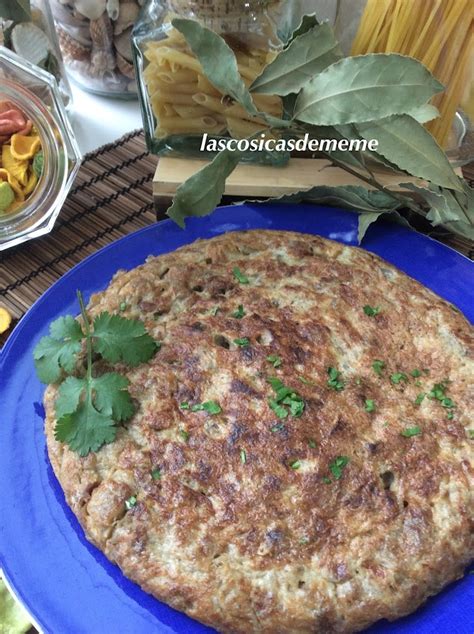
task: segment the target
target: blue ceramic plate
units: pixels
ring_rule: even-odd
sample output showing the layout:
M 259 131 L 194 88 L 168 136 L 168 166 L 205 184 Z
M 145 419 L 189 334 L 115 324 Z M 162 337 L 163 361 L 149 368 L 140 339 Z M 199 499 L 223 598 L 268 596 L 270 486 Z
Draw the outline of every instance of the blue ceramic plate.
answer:
M 118 268 L 133 268 L 143 262 L 147 255 L 167 252 L 198 238 L 208 238 L 228 231 L 254 228 L 283 229 L 319 234 L 351 245 L 356 244 L 357 214 L 334 209 L 277 205 L 267 206 L 247 205 L 242 207 L 222 208 L 210 217 L 190 220 L 185 231 L 167 220 L 126 237 L 92 255 L 66 274 L 37 301 L 13 332 L 0 357 L 0 543 L 1 563 L 7 578 L 43 631 L 53 634 L 137 634 L 172 633 L 200 634 L 213 631 L 155 600 L 130 581 L 95 548 L 85 540 L 82 529 L 65 503 L 61 489 L 48 462 L 43 431 L 42 387 L 35 375 L 31 353 L 38 340 L 47 333 L 49 323 L 60 315 L 77 311 L 75 291 L 80 288 L 86 296 L 105 288 Z M 364 244 L 365 248 L 383 257 L 457 306 L 472 322 L 474 318 L 472 291 L 474 285 L 474 267 L 468 260 L 446 247 L 398 225 L 381 224 L 370 228 Z M 440 633 L 472 634 L 474 630 L 474 576 L 465 576 L 412 615 L 391 624 L 382 621 L 370 630 L 372 634 L 405 633 L 417 634 Z

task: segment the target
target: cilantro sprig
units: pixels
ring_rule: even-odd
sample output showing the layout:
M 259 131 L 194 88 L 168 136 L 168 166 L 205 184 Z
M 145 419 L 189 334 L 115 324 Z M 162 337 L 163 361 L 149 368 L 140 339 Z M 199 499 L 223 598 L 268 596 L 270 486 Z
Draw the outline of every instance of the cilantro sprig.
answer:
M 39 379 L 45 383 L 60 383 L 55 406 L 56 419 L 55 436 L 56 440 L 63 442 L 80 455 L 85 456 L 115 439 L 118 424 L 129 420 L 135 412 L 135 406 L 127 389 L 130 381 L 118 372 L 106 372 L 97 376 L 93 371 L 93 353 L 111 363 L 120 362 L 130 366 L 135 366 L 150 359 L 159 348 L 159 344 L 149 335 L 140 321 L 127 319 L 104 312 L 91 321 L 85 309 L 82 293 L 77 292 L 82 318 L 82 324 L 71 316 L 61 317 L 50 325 L 50 335 L 41 339 L 34 351 L 35 366 Z M 84 376 L 75 376 L 77 360 L 84 341 L 86 349 L 86 368 Z

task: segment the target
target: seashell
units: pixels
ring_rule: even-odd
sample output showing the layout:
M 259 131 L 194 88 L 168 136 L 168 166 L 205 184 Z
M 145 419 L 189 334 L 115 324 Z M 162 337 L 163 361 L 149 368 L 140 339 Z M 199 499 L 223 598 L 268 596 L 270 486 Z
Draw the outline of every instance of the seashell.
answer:
M 77 60 L 86 61 L 90 59 L 91 50 L 72 37 L 68 32 L 58 26 L 57 30 L 60 47 L 65 61 L 69 62 L 73 60 Z
M 119 0 L 106 0 L 106 9 L 110 19 L 114 21 L 119 17 L 119 13 L 120 9 Z
M 88 20 L 84 20 L 84 23 L 80 26 L 69 26 L 65 29 L 71 37 L 88 48 L 90 48 L 92 44 L 90 33 L 90 23 Z
M 131 79 L 134 79 L 135 75 L 134 67 L 131 63 L 126 60 L 117 52 L 116 57 L 118 70 L 125 76 Z
M 117 19 L 114 24 L 114 34 L 117 35 L 121 34 L 126 28 L 133 26 L 137 18 L 139 11 L 139 7 L 137 3 L 133 1 L 126 0 L 120 4 L 120 10 L 119 15 Z
M 102 15 L 105 11 L 106 7 L 106 0 L 74 0 L 73 3 L 75 9 L 78 13 L 92 21 L 93 20 L 98 20 Z
M 92 41 L 91 64 L 91 69 L 93 76 L 99 76 L 105 73 L 105 71 L 114 69 L 116 64 L 115 55 L 112 47 L 113 41 L 113 34 L 112 25 L 107 13 L 104 12 L 99 19 L 90 21 L 90 32 Z
M 119 35 L 114 38 L 114 44 L 116 49 L 125 60 L 131 62 L 133 58 L 132 56 L 131 41 L 131 27 L 129 27 Z
M 16 53 L 30 62 L 34 64 L 39 64 L 45 60 L 49 52 L 53 47 L 47 35 L 37 26 L 30 22 L 23 22 L 16 25 L 13 29 L 11 35 L 11 42 Z
M 64 26 L 65 25 L 73 27 L 80 27 L 87 23 L 87 19 L 83 16 L 75 11 L 70 7 L 65 5 L 58 0 L 50 0 L 51 7 L 54 19 Z

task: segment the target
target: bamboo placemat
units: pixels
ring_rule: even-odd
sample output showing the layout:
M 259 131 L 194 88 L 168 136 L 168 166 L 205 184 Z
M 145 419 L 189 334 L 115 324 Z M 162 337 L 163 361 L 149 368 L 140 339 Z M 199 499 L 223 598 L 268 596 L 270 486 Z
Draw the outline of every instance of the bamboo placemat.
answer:
M 87 256 L 117 239 L 152 223 L 156 220 L 152 195 L 152 181 L 157 158 L 147 153 L 142 130 L 137 130 L 85 156 L 74 185 L 51 233 L 38 239 L 0 253 L 0 305 L 5 307 L 12 315 L 15 322 L 23 315 L 36 299 L 62 275 Z M 474 254 L 472 246 L 459 239 L 440 236 L 442 240 L 472 258 Z M 465 176 L 474 179 L 474 166 L 472 163 Z M 0 338 L 1 347 L 12 328 Z

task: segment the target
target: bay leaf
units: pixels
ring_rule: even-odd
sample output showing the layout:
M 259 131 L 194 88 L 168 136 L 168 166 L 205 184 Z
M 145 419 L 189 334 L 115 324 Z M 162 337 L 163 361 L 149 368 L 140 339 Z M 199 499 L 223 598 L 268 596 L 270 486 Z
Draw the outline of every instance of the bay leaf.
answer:
M 365 236 L 367 231 L 370 226 L 381 218 L 385 218 L 402 226 L 411 227 L 411 226 L 407 219 L 401 215 L 398 211 L 392 210 L 393 211 L 369 212 L 364 212 L 359 214 L 358 223 L 358 242 L 360 244 Z
M 422 124 L 426 123 L 440 116 L 439 110 L 435 106 L 431 104 L 425 104 L 414 109 L 407 113 L 417 121 Z
M 317 18 L 315 13 L 310 14 L 306 14 L 302 16 L 301 21 L 297 28 L 293 31 L 291 35 L 286 42 L 285 46 L 287 47 L 295 38 L 304 34 L 312 29 L 316 26 L 320 24 Z
M 290 122 L 261 112 L 256 107 L 248 90 L 239 73 L 235 54 L 222 37 L 194 20 L 182 18 L 176 18 L 172 20 L 172 24 L 185 38 L 189 46 L 201 65 L 206 78 L 224 95 L 228 95 L 235 101 L 242 105 L 250 115 L 263 117 L 273 127 L 288 127 Z
M 275 94 L 282 96 L 297 92 L 314 76 L 342 57 L 342 52 L 331 28 L 327 23 L 316 26 L 293 39 L 287 48 L 283 49 L 272 62 L 265 67 L 261 74 L 257 77 L 249 88 L 250 92 L 258 93 Z
M 406 112 L 423 105 L 436 93 L 442 90 L 443 86 L 435 79 L 428 69 L 415 59 L 397 54 L 373 54 L 345 58 L 333 64 L 317 75 L 304 86 L 299 94 L 295 108 L 295 119 L 317 125 L 333 125 L 371 121 L 392 115 Z
M 342 206 L 351 210 L 359 211 L 372 212 L 391 211 L 400 206 L 400 202 L 389 193 L 378 190 L 370 190 L 362 186 L 357 185 L 333 186 L 319 185 L 309 189 L 277 198 L 278 202 L 287 202 L 292 203 L 304 201 L 312 202 L 323 203 L 335 206 Z
M 396 115 L 377 121 L 357 124 L 357 130 L 364 139 L 378 139 L 377 153 L 396 165 L 402 170 L 414 176 L 425 179 L 437 185 L 462 191 L 462 187 L 445 154 L 432 136 L 423 126 L 408 115 Z
M 226 179 L 235 168 L 241 159 L 241 152 L 225 150 L 215 156 L 212 162 L 206 165 L 190 177 L 178 187 L 171 206 L 167 209 L 167 215 L 175 221 L 183 229 L 185 225 L 184 219 L 190 216 L 204 216 L 210 214 L 219 203 L 224 192 Z

